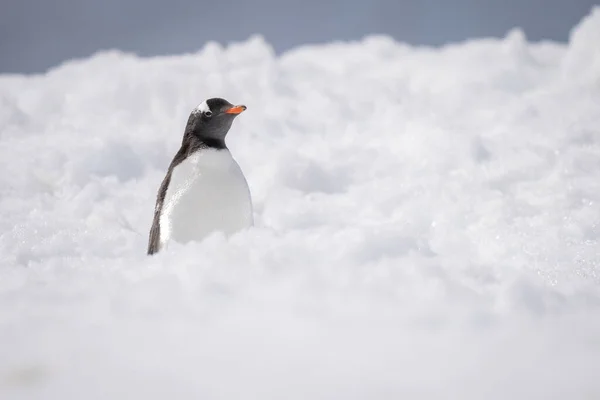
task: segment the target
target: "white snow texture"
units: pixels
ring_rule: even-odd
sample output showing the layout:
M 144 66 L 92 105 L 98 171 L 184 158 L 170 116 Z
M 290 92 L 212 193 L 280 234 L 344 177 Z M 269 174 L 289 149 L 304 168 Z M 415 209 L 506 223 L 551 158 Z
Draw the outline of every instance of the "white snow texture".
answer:
M 354 42 L 301 47 L 279 56 L 259 36 L 224 48 L 212 42 L 196 54 L 148 58 L 113 51 L 70 62 L 39 76 L 0 75 L 0 398 L 5 399 L 547 399 L 600 399 L 600 8 L 595 8 L 573 31 L 569 44 L 527 42 L 521 30 L 513 30 L 503 39 L 479 39 L 440 48 L 412 47 L 378 35 Z M 157 189 L 180 142 L 189 112 L 204 99 L 217 96 L 249 106 L 229 132 L 228 145 L 247 177 L 255 205 L 255 227 L 229 237 L 216 233 L 199 243 L 173 244 L 153 258 L 145 254 Z

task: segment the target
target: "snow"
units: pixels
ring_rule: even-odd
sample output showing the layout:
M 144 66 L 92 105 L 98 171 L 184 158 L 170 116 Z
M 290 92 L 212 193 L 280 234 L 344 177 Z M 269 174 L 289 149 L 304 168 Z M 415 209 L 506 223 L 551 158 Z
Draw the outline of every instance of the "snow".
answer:
M 600 397 L 600 153 L 600 11 L 598 7 L 573 30 L 569 44 L 527 42 L 522 32 L 514 29 L 503 39 L 478 39 L 441 48 L 415 48 L 378 35 L 356 42 L 301 47 L 279 56 L 259 36 L 224 48 L 212 42 L 196 54 L 146 58 L 114 51 L 68 62 L 40 76 L 0 75 L 0 398 L 5 399 L 248 399 L 588 399 Z M 181 138 L 187 117 L 195 104 L 210 96 L 248 105 L 228 137 L 228 145 L 244 171 L 253 194 L 256 226 L 229 238 L 215 233 L 201 243 L 175 244 L 153 258 L 145 255 L 156 192 Z

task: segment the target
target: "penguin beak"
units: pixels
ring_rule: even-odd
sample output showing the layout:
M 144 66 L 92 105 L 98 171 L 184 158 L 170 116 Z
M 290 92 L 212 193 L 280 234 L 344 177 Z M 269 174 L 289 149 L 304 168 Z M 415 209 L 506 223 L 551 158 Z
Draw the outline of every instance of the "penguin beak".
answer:
M 246 110 L 247 107 L 244 105 L 238 105 L 230 108 L 225 111 L 226 114 L 239 114 Z

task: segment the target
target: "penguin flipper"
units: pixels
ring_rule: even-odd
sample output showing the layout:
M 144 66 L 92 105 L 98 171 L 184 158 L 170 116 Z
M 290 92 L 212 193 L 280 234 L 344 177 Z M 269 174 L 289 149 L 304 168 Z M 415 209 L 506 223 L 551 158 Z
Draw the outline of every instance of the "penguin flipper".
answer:
M 152 255 L 156 253 L 160 250 L 160 233 L 159 218 L 155 215 L 150 232 L 147 253 L 147 255 Z
M 171 177 L 171 168 L 170 168 L 161 185 L 158 192 L 155 208 L 153 222 L 150 230 L 147 254 L 152 255 L 156 253 L 160 250 L 160 217 L 162 212 L 163 204 L 165 196 Z

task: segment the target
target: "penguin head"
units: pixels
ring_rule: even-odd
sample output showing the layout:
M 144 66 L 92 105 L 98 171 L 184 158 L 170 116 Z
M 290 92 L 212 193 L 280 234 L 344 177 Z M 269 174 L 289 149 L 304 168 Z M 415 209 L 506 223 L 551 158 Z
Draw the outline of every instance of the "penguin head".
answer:
M 246 110 L 246 106 L 242 105 L 234 105 L 227 101 L 221 98 L 212 98 L 204 101 L 191 112 L 186 128 L 186 134 L 191 134 L 204 141 L 209 140 L 225 141 L 224 140 L 236 116 Z

